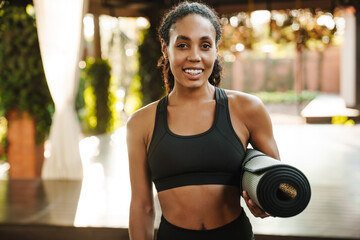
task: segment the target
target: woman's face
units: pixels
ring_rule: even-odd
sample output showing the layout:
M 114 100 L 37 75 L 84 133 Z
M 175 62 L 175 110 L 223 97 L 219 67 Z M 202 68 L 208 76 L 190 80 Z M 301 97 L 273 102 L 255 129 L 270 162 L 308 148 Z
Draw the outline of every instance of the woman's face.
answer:
M 179 85 L 189 88 L 197 88 L 202 86 L 209 81 L 208 79 L 212 72 L 215 60 L 217 56 L 216 35 L 215 29 L 209 20 L 197 14 L 190 14 L 179 20 L 171 27 L 169 34 L 169 44 L 167 47 L 162 40 L 162 50 L 165 57 L 169 59 L 170 67 L 175 79 L 175 88 Z

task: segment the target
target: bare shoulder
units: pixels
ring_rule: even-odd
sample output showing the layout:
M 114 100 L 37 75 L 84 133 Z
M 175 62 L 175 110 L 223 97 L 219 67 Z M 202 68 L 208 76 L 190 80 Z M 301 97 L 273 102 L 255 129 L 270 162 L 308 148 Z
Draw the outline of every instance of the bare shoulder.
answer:
M 280 159 L 279 152 L 273 134 L 272 125 L 270 117 L 264 105 L 261 100 L 257 97 L 253 95 L 231 90 L 225 90 L 229 100 L 229 105 L 230 115 L 232 112 L 235 116 L 236 120 L 241 121 L 245 125 L 248 132 L 248 139 L 254 149 L 256 149 L 276 159 Z
M 238 114 L 242 113 L 246 115 L 247 116 L 251 116 L 254 114 L 261 112 L 266 111 L 263 102 L 257 97 L 253 95 L 238 91 L 232 90 L 225 90 L 225 91 L 227 95 L 230 107 Z
M 129 118 L 126 124 L 131 126 L 135 124 L 135 125 L 139 122 L 141 122 L 147 119 L 152 116 L 155 116 L 156 112 L 157 105 L 159 101 L 155 101 L 155 102 L 149 104 L 141 108 L 133 113 Z
M 155 101 L 155 102 L 149 104 L 143 107 L 132 114 L 129 118 L 126 124 L 128 133 L 133 133 L 139 136 L 144 137 L 148 137 L 148 136 L 152 131 L 155 123 L 156 109 L 159 101 Z
M 262 101 L 257 97 L 253 95 L 237 91 L 229 90 L 225 90 L 228 97 L 229 107 L 230 114 L 234 121 L 241 121 L 246 127 L 249 133 L 250 137 L 253 132 L 258 130 L 262 128 L 271 129 L 271 120 L 269 115 Z

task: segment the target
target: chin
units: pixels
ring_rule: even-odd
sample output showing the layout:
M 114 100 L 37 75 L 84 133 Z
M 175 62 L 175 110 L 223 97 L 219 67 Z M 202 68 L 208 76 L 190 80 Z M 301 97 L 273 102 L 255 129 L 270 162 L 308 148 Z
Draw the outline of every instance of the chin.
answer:
M 182 86 L 189 88 L 191 88 L 195 89 L 200 88 L 207 84 L 208 81 L 203 81 L 199 80 L 193 81 L 194 80 L 190 81 L 187 81 L 186 84 L 182 84 Z

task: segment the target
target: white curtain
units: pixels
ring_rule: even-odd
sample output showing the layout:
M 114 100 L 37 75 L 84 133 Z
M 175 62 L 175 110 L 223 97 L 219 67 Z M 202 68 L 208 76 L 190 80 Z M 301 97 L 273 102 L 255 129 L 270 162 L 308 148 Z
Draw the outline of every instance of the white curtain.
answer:
M 82 35 L 83 16 L 87 9 L 87 0 L 34 0 L 38 33 L 41 53 L 45 74 L 51 94 L 55 104 L 55 111 L 51 128 L 48 147 L 49 156 L 46 157 L 42 171 L 42 178 L 47 179 L 82 179 L 83 172 L 79 148 L 80 126 L 76 116 L 75 107 L 75 100 L 78 87 L 78 63 L 80 59 L 82 40 Z
M 347 107 L 354 107 L 356 104 L 356 43 L 356 18 L 354 13 L 355 9 L 351 8 L 347 8 L 345 16 L 346 24 L 346 28 L 344 36 L 344 41 L 341 54 L 340 89 L 341 96 L 344 100 Z

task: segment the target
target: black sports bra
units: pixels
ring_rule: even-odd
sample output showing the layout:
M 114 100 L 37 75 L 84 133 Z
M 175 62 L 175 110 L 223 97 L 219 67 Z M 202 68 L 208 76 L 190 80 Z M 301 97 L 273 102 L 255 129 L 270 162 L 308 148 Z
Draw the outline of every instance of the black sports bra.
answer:
M 240 140 L 236 134 L 232 126 L 228 106 L 228 100 L 224 90 L 215 87 L 216 110 L 214 122 L 210 129 L 205 132 L 196 135 L 184 136 L 177 135 L 170 131 L 167 120 L 167 107 L 168 95 L 160 100 L 157 107 L 155 125 L 153 134 L 148 153 L 148 162 L 151 172 L 153 181 L 158 192 L 169 189 L 189 185 L 194 185 L 215 184 L 240 186 L 240 179 L 241 165 L 245 155 L 245 150 Z

